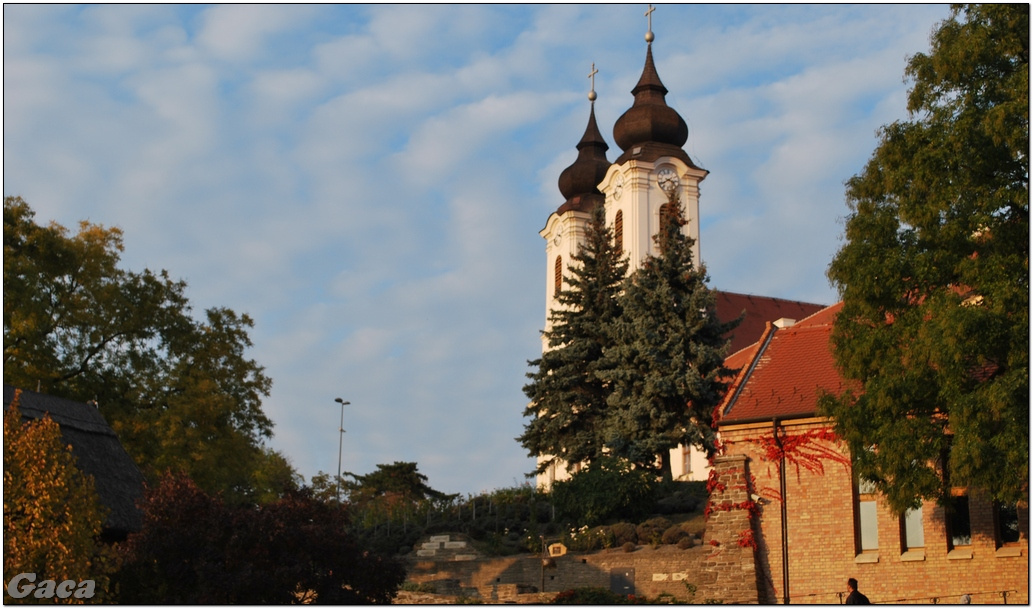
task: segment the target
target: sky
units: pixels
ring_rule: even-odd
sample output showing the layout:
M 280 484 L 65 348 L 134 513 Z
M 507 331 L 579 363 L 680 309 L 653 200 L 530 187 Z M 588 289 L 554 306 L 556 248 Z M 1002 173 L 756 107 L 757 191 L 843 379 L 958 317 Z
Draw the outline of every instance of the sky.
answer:
M 54 221 L 73 229 L 83 220 L 124 230 L 123 268 L 165 270 L 185 282 L 194 314 L 224 306 L 253 317 L 251 356 L 274 382 L 262 408 L 275 424 L 270 446 L 284 454 L 307 482 L 316 472 L 336 473 L 339 453 L 344 471 L 364 474 L 396 461 L 415 462 L 433 489 L 466 495 L 523 485 L 535 463 L 514 439 L 523 432 L 527 362 L 540 355 L 549 268 L 539 231 L 562 201 L 556 180 L 573 161 L 588 118 L 589 71 L 595 63 L 596 116 L 613 161 L 621 154 L 612 137 L 613 123 L 629 106 L 645 60 L 646 4 L 464 5 L 63 5 L 4 4 L 4 196 L 23 196 L 41 223 Z M 659 5 L 652 15 L 654 60 L 671 105 L 689 124 L 688 155 L 710 173 L 701 186 L 701 254 L 715 289 L 827 304 L 838 299 L 824 272 L 843 240 L 844 182 L 861 171 L 877 144 L 879 126 L 906 119 L 906 58 L 928 50 L 931 31 L 950 12 L 945 5 Z

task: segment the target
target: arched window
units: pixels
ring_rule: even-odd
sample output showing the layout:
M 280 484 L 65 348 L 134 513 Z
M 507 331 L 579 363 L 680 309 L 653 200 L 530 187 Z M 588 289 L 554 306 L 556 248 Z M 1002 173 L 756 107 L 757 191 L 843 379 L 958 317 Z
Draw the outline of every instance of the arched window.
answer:
M 664 226 L 667 220 L 672 216 L 673 212 L 672 204 L 669 200 L 667 203 L 662 204 L 659 211 L 660 225 Z
M 623 251 L 623 215 L 622 210 L 618 210 L 614 220 L 614 240 L 616 249 L 620 252 Z
M 555 260 L 554 269 L 554 296 L 559 294 L 562 288 L 562 256 L 557 256 Z

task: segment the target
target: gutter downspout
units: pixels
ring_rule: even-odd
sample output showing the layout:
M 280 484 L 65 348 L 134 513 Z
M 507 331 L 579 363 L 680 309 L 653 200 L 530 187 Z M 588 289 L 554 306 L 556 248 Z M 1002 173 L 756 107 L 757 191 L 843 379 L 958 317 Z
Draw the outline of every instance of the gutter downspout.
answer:
M 788 552 L 787 537 L 787 507 L 786 500 L 785 461 L 784 450 L 780 433 L 780 418 L 776 417 L 773 420 L 773 435 L 780 452 L 780 464 L 779 469 L 781 504 L 781 537 L 783 588 L 783 604 L 790 605 Z

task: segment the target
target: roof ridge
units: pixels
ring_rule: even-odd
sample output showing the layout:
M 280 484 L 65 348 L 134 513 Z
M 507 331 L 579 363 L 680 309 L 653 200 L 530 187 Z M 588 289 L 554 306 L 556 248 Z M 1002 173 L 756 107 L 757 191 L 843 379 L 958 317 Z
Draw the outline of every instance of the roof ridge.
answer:
M 745 297 L 750 298 L 762 298 L 768 300 L 809 305 L 820 306 L 824 309 L 834 305 L 827 305 L 823 303 L 804 301 L 763 295 L 737 292 L 716 288 L 712 291 L 719 294 L 725 294 Z
M 819 325 L 812 324 L 806 325 L 804 323 L 819 315 L 829 315 L 832 311 L 830 310 L 838 308 L 841 309 L 843 304 L 842 300 L 827 306 L 798 321 L 792 326 L 789 328 L 808 327 L 819 327 L 830 326 L 834 324 L 835 319 L 834 317 Z

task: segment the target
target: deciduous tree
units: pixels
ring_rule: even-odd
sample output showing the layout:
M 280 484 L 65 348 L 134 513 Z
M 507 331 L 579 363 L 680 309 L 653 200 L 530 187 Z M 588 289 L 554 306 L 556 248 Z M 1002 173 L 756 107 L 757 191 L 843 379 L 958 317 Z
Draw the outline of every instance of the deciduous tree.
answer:
M 20 573 L 36 573 L 36 582 L 73 580 L 77 583 L 89 579 L 95 581 L 93 602 L 107 600 L 109 576 L 114 566 L 113 557 L 99 540 L 105 513 L 94 487 L 93 480 L 78 469 L 70 447 L 63 443 L 59 425 L 48 417 L 32 421 L 22 421 L 17 394 L 4 416 L 4 514 L 4 579 L 6 583 Z M 73 597 L 66 599 L 50 599 L 58 602 L 83 602 Z M 33 602 L 34 598 L 29 597 L 23 601 Z
M 909 119 L 882 127 L 878 146 L 862 172 L 847 182 L 846 242 L 831 262 L 828 274 L 845 301 L 833 334 L 836 359 L 844 375 L 863 384 L 862 391 L 824 399 L 821 411 L 835 418 L 837 431 L 847 440 L 859 475 L 873 482 L 898 511 L 916 506 L 921 499 L 946 499 L 950 486 L 979 486 L 1001 502 L 1028 498 L 1029 462 L 1029 65 L 1029 6 L 991 4 L 956 6 L 932 36 L 930 53 L 914 55 L 907 63 Z
M 184 282 L 171 280 L 166 272 L 133 272 L 119 268 L 122 232 L 83 221 L 74 235 L 58 224 L 38 225 L 31 207 L 18 197 L 4 199 L 4 382 L 15 386 L 30 387 L 72 399 L 96 402 L 134 460 L 153 480 L 156 473 L 169 468 L 185 471 L 209 492 L 224 491 L 228 499 L 247 500 L 283 490 L 259 487 L 283 479 L 261 472 L 283 456 L 273 455 L 262 443 L 272 434 L 272 422 L 262 413 L 261 399 L 269 394 L 271 382 L 260 365 L 246 356 L 252 319 L 225 308 L 209 308 L 199 321 L 192 317 Z
M 145 512 L 143 531 L 130 536 L 124 548 L 124 565 L 117 577 L 120 590 L 119 602 L 138 604 L 289 604 L 296 603 L 349 604 L 390 602 L 405 577 L 405 569 L 397 559 L 384 558 L 361 547 L 348 531 L 348 508 L 339 502 L 317 500 L 309 488 L 289 491 L 274 502 L 258 507 L 229 505 L 199 489 L 190 479 L 180 475 L 165 475 L 158 486 L 148 492 L 143 507 Z

